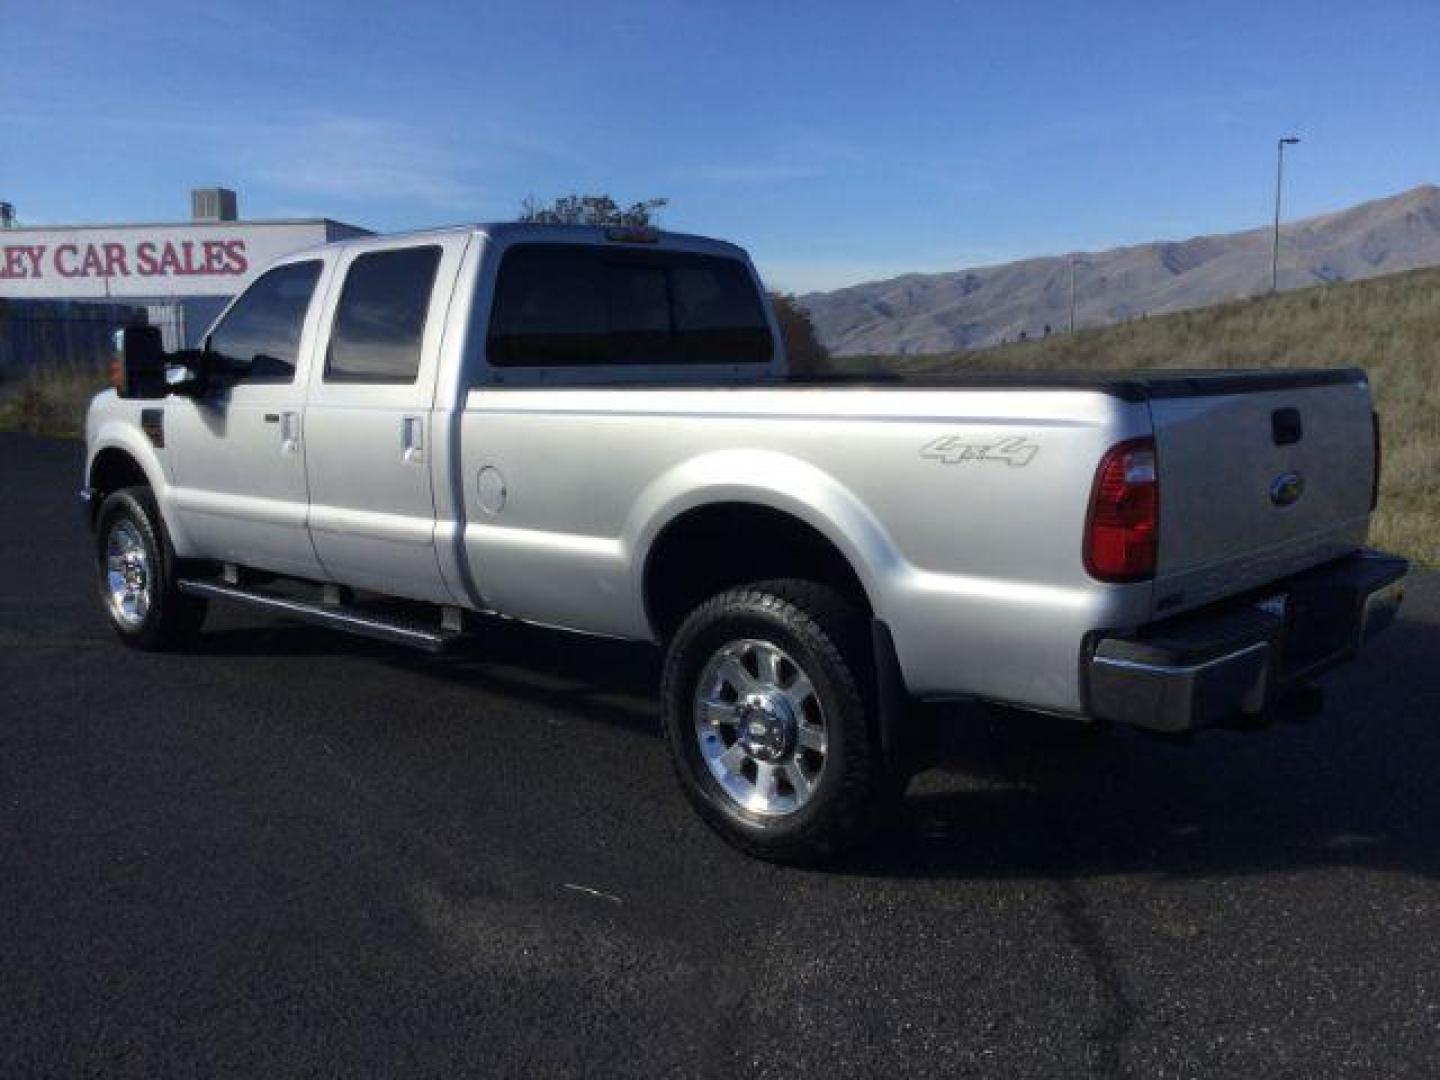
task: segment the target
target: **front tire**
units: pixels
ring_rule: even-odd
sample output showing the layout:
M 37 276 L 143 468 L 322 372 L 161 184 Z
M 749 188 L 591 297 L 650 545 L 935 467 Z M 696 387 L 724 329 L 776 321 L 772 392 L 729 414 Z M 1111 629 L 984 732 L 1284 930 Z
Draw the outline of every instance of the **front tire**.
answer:
M 206 613 L 206 602 L 179 592 L 177 584 L 177 561 L 151 488 L 139 486 L 117 490 L 105 499 L 98 514 L 96 527 L 98 584 L 103 609 L 121 641 L 129 647 L 151 651 L 172 650 L 186 645 L 198 634 Z
M 665 728 L 673 762 L 685 792 L 706 822 L 728 842 L 749 854 L 774 861 L 805 865 L 828 859 L 864 840 L 875 823 L 879 806 L 888 790 L 872 719 L 874 695 L 865 618 L 836 591 L 814 582 L 787 579 L 742 586 L 717 595 L 692 612 L 677 632 L 667 652 L 662 689 Z

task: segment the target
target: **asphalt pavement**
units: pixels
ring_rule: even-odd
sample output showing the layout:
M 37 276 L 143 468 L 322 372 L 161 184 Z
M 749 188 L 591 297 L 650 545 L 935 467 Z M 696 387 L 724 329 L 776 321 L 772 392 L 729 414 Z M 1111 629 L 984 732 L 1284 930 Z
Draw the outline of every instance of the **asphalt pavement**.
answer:
M 437 659 L 218 607 L 197 650 L 181 655 L 139 655 L 118 645 L 94 601 L 90 544 L 75 507 L 82 453 L 76 443 L 0 437 L 0 1075 L 683 1076 L 1396 1076 L 1440 1074 L 1440 575 L 1415 578 L 1402 621 L 1362 661 L 1327 678 L 1328 710 L 1309 724 L 1175 742 L 972 708 L 946 714 L 946 762 L 912 787 L 902 821 L 845 865 L 804 872 L 755 863 L 726 847 L 694 818 L 671 775 L 652 704 L 659 664 L 648 649 L 499 624 L 467 655 Z

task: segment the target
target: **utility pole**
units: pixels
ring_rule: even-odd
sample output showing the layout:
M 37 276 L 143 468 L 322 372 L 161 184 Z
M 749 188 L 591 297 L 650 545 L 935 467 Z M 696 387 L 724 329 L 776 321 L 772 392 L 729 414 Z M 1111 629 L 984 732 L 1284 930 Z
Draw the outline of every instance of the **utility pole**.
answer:
M 1285 146 L 1299 144 L 1300 138 L 1292 136 L 1288 136 L 1277 139 L 1277 164 L 1272 252 L 1272 275 L 1271 294 L 1278 290 L 1278 265 L 1280 234 L 1281 200 L 1284 156 Z

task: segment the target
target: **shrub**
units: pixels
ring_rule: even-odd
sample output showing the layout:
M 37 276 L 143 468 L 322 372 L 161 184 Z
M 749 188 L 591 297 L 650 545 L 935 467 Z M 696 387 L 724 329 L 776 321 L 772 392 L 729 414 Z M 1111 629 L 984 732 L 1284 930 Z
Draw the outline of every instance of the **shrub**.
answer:
M 36 434 L 79 438 L 83 433 L 85 412 L 93 395 L 108 387 L 108 376 L 103 370 L 84 368 L 40 369 L 7 385 L 0 406 L 0 430 L 16 430 Z

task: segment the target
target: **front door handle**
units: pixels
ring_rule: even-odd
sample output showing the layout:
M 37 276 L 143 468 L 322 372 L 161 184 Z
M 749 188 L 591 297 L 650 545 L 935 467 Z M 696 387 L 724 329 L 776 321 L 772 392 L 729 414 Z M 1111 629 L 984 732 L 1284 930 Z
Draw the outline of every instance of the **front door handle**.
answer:
M 282 453 L 289 454 L 294 454 L 298 452 L 300 444 L 300 417 L 298 411 L 284 411 L 279 416 L 281 447 Z M 266 421 L 270 420 L 267 413 Z
M 402 418 L 402 460 L 408 463 L 419 463 L 423 461 L 424 443 L 424 431 L 423 418 L 411 416 Z

